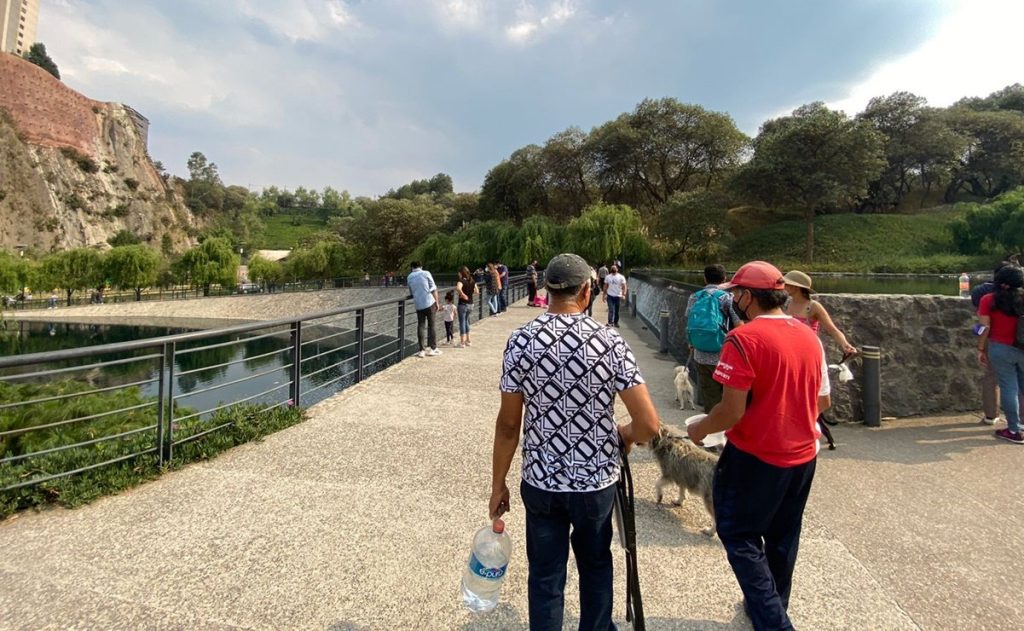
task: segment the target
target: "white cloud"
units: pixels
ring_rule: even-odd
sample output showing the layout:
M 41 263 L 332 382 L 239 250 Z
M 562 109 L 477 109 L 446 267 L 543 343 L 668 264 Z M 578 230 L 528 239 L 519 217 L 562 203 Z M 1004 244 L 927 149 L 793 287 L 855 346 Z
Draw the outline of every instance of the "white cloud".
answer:
M 339 33 L 342 27 L 353 28 L 359 23 L 342 0 L 330 0 L 326 2 L 315 0 L 237 0 L 237 6 L 240 12 L 247 17 L 260 22 L 272 30 L 293 41 L 321 41 Z
M 521 22 L 508 27 L 506 28 L 506 34 L 509 39 L 515 42 L 523 42 L 529 39 L 536 31 L 538 27 L 536 23 L 530 22 Z
M 480 0 L 442 0 L 436 5 L 443 24 L 465 28 L 475 28 L 482 25 L 485 13 L 484 1 Z
M 528 3 L 523 3 L 517 11 L 517 21 L 505 28 L 505 36 L 513 42 L 521 44 L 530 41 L 535 37 L 548 32 L 552 32 L 575 16 L 577 12 L 577 4 L 572 0 L 558 0 L 551 3 L 543 10 L 538 9 L 535 5 Z
M 924 97 L 934 106 L 947 106 L 965 96 L 985 96 L 1014 82 L 1024 82 L 1024 39 L 1020 35 L 1020 25 L 1024 23 L 1024 3 L 1016 0 L 958 0 L 954 9 L 950 12 L 930 39 L 913 52 L 875 68 L 867 79 L 853 86 L 843 98 L 830 102 L 829 106 L 853 115 L 863 110 L 871 98 L 890 94 L 897 91 L 908 91 Z

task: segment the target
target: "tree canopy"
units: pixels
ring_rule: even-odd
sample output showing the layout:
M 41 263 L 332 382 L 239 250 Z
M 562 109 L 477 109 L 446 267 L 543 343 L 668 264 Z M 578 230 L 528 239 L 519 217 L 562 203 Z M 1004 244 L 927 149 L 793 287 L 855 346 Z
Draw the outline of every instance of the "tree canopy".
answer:
M 216 284 L 229 287 L 236 285 L 239 256 L 235 252 L 230 241 L 224 238 L 214 237 L 205 240 L 198 246 L 186 251 L 173 268 L 179 277 L 195 287 L 201 287 L 207 296 L 211 285 Z
M 58 66 L 48 54 L 45 45 L 41 42 L 36 42 L 30 46 L 29 50 L 23 54 L 23 58 L 32 63 L 42 68 L 59 80 L 61 78 Z
M 143 290 L 156 284 L 161 266 L 161 258 L 158 252 L 144 245 L 130 245 L 114 248 L 104 256 L 104 269 L 106 273 L 106 278 L 111 285 L 119 289 L 135 291 L 136 301 L 140 301 Z
M 735 184 L 738 189 L 772 207 L 789 207 L 801 210 L 806 223 L 805 259 L 810 262 L 813 258 L 814 234 L 814 217 L 818 214 L 835 210 L 849 209 L 867 194 L 869 184 L 880 175 L 885 166 L 884 137 L 869 124 L 848 118 L 843 112 L 831 110 L 821 103 L 813 103 L 797 109 L 791 115 L 767 121 L 753 142 L 754 156 L 737 174 Z

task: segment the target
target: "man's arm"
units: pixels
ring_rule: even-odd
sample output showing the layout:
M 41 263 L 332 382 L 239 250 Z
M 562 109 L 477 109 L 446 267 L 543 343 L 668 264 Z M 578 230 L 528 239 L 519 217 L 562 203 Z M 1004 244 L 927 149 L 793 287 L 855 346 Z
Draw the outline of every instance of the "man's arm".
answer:
M 492 460 L 492 492 L 489 504 L 489 513 L 491 520 L 499 517 L 509 510 L 510 495 L 506 480 L 510 466 L 519 443 L 523 412 L 524 400 L 522 393 L 512 393 L 502 392 L 500 407 L 496 423 Z
M 620 391 L 619 395 L 626 407 L 632 421 L 626 425 L 620 425 L 618 429 L 626 450 L 627 454 L 632 444 L 647 442 L 659 432 L 660 426 L 660 419 L 651 398 L 646 384 L 640 384 Z
M 687 431 L 690 438 L 695 444 L 702 444 L 703 440 L 708 434 L 728 430 L 739 422 L 746 410 L 748 390 L 742 390 L 723 385 L 722 399 L 705 418 L 698 422 L 688 426 Z

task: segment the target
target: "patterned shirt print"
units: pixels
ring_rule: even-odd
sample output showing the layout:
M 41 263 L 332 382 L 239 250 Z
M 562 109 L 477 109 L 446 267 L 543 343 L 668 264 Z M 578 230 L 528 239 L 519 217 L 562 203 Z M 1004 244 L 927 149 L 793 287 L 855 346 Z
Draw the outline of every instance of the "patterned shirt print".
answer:
M 603 326 L 584 314 L 555 314 L 545 313 L 512 333 L 505 349 L 500 389 L 504 392 L 523 394 L 525 403 L 522 472 L 523 480 L 541 490 L 583 492 L 603 489 L 617 482 L 620 468 L 619 440 L 613 409 L 616 393 L 643 383 L 634 355 L 617 331 Z

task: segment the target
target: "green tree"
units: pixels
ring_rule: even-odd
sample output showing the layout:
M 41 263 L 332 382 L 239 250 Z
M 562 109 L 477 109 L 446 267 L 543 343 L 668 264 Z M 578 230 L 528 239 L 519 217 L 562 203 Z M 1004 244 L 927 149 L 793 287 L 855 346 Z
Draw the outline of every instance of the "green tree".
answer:
M 592 263 L 608 262 L 614 259 L 620 259 L 626 264 L 634 265 L 650 262 L 652 253 L 639 211 L 624 205 L 594 204 L 566 226 L 566 237 L 563 246 L 566 250 L 576 253 Z
M 140 239 L 132 231 L 125 229 L 121 229 L 113 236 L 106 241 L 113 247 L 119 247 L 140 244 Z
M 977 111 L 964 107 L 955 107 L 947 110 L 946 117 L 952 129 L 967 139 L 966 148 L 961 154 L 961 158 L 952 170 L 952 177 L 945 196 L 947 201 L 954 201 L 961 190 L 966 189 L 976 197 L 991 198 L 1010 190 L 1024 183 L 1024 113 L 1013 110 Z
M 964 216 L 951 226 L 954 244 L 962 254 L 990 254 L 994 256 L 1001 256 L 1007 252 L 1024 252 L 1024 186 L 998 197 L 989 204 L 969 204 L 963 205 L 967 210 Z
M 15 255 L 6 251 L 0 250 L 0 292 L 7 294 L 15 294 L 21 291 L 29 282 L 30 268 L 30 264 L 27 260 L 20 256 Z
M 130 245 L 114 248 L 106 254 L 104 264 L 106 272 L 106 277 L 113 286 L 123 290 L 134 290 L 136 297 L 136 301 L 141 301 L 141 293 L 156 283 L 162 262 L 159 253 L 145 245 Z
M 541 155 L 541 148 L 536 145 L 529 145 L 515 151 L 509 158 L 491 169 L 486 175 L 482 186 L 480 198 L 480 209 L 487 218 L 510 219 L 519 224 L 527 215 L 547 212 L 548 203 L 544 167 Z
M 44 44 L 36 41 L 22 57 L 28 61 L 42 68 L 59 80 L 60 76 L 59 70 L 56 64 L 48 54 Z
M 649 213 L 664 204 L 675 192 L 710 187 L 722 180 L 738 163 L 748 141 L 728 114 L 709 111 L 698 105 L 684 104 L 673 98 L 645 99 L 633 111 L 594 130 L 590 135 L 590 143 L 604 200 L 630 204 Z
M 448 212 L 445 208 L 423 196 L 415 199 L 382 198 L 376 201 L 365 201 L 362 205 L 365 209 L 365 217 L 346 222 L 339 226 L 343 237 L 349 242 L 357 245 L 362 251 L 365 264 L 379 270 L 395 269 L 403 265 L 416 247 L 430 234 L 444 225 Z
M 726 222 L 729 199 L 723 193 L 705 190 L 675 193 L 659 212 L 655 226 L 657 235 L 669 246 L 668 258 L 693 261 L 718 258 L 728 247 L 731 237 Z
M 192 287 L 202 287 L 204 295 L 209 295 L 210 287 L 214 284 L 230 287 L 236 284 L 239 257 L 229 240 L 221 237 L 212 237 L 206 239 L 197 246 L 185 252 L 179 261 L 175 264 L 174 269 L 179 278 L 185 279 Z
M 43 259 L 41 267 L 41 280 L 49 287 L 60 287 L 66 292 L 66 303 L 70 307 L 73 294 L 76 290 L 98 287 L 104 280 L 103 256 L 97 250 L 90 248 L 77 248 L 52 254 Z
M 576 216 L 593 201 L 596 194 L 596 177 L 593 158 L 588 134 L 577 127 L 572 127 L 549 138 L 542 149 L 541 156 L 553 216 L 566 219 Z
M 885 165 L 882 135 L 865 122 L 849 119 L 843 112 L 831 110 L 820 102 L 799 107 L 792 115 L 766 121 L 753 143 L 754 156 L 738 173 L 734 183 L 739 191 L 755 198 L 769 206 L 798 208 L 802 211 L 806 226 L 805 259 L 809 262 L 813 261 L 815 215 L 829 211 L 848 210 L 867 193 L 869 183 L 878 177 Z
M 271 290 L 277 285 L 284 281 L 285 273 L 282 265 L 276 261 L 271 261 L 258 254 L 254 254 L 249 260 L 248 269 L 248 275 L 251 280 Z

